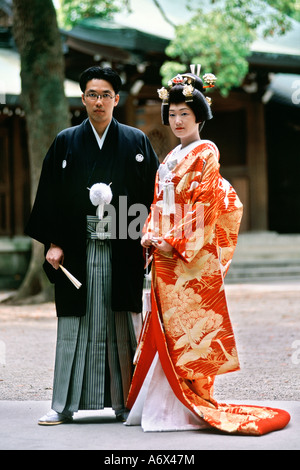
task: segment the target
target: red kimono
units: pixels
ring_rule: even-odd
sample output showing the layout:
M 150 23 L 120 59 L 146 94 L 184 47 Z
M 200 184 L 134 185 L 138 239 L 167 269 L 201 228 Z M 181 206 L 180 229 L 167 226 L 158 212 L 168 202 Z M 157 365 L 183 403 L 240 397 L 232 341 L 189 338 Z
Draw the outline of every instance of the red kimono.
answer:
M 154 199 L 144 231 L 162 238 L 174 247 L 171 255 L 153 249 L 152 265 L 151 310 L 145 322 L 138 349 L 138 358 L 127 405 L 131 409 L 139 393 L 148 371 L 157 352 L 163 371 L 177 399 L 202 423 L 225 432 L 259 435 L 285 426 L 290 418 L 288 413 L 282 410 L 246 405 L 230 405 L 217 403 L 213 398 L 213 384 L 216 375 L 240 369 L 238 357 L 224 290 L 224 280 L 236 246 L 243 206 L 232 186 L 219 175 L 219 151 L 211 141 L 199 141 L 187 149 L 187 154 L 177 161 L 175 151 L 168 155 L 157 174 Z

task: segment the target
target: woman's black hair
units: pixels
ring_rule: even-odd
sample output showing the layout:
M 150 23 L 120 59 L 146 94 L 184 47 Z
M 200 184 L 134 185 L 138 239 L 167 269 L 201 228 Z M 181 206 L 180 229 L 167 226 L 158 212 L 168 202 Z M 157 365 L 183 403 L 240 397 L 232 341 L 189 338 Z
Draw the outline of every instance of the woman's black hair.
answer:
M 169 110 L 170 104 L 177 104 L 185 102 L 188 107 L 194 112 L 197 123 L 203 123 L 207 120 L 209 120 L 213 117 L 210 106 L 206 99 L 204 95 L 205 91 L 202 80 L 197 76 L 191 73 L 187 73 L 182 75 L 185 77 L 192 77 L 192 85 L 194 89 L 190 98 L 187 98 L 183 93 L 184 88 L 183 84 L 176 84 L 172 86 L 169 91 L 168 104 L 162 104 L 162 121 L 164 125 L 169 125 Z
M 93 79 L 100 79 L 108 81 L 112 86 L 116 94 L 118 94 L 122 85 L 122 82 L 120 77 L 114 70 L 109 67 L 92 66 L 84 71 L 80 76 L 79 80 L 79 84 L 82 92 L 84 93 L 86 89 L 87 82 Z

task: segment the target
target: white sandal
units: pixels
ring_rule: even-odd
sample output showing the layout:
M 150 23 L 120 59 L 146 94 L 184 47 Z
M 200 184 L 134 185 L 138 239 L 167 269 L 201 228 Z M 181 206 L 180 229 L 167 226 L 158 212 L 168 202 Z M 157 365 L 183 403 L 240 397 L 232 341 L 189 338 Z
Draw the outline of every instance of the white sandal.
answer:
M 73 413 L 69 412 L 59 413 L 53 410 L 50 410 L 47 414 L 40 418 L 38 422 L 39 425 L 56 425 L 66 423 L 72 421 L 72 419 Z

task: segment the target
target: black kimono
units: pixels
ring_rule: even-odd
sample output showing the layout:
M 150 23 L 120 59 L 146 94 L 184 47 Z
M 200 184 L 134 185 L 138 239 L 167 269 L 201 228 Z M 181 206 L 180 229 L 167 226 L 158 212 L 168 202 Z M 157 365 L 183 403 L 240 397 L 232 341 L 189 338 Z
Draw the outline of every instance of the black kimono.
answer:
M 52 242 L 64 250 L 64 265 L 83 285 L 78 291 L 60 269 L 56 270 L 45 260 L 44 268 L 51 282 L 55 282 L 55 302 L 58 316 L 84 316 L 86 308 L 86 215 L 96 215 L 96 207 L 91 204 L 88 189 L 95 183 L 111 183 L 113 198 L 111 203 L 116 211 L 116 237 L 111 240 L 112 246 L 112 311 L 123 311 L 141 312 L 144 266 L 143 254 L 139 239 L 131 239 L 128 235 L 124 237 L 124 227 L 120 228 L 118 223 L 120 215 L 124 221 L 125 213 L 120 214 L 120 209 L 124 211 L 125 207 L 119 207 L 120 196 L 127 197 L 127 209 L 134 204 L 142 204 L 149 209 L 153 199 L 155 177 L 158 166 L 158 160 L 147 137 L 140 130 L 121 124 L 113 117 L 101 151 L 88 118 L 79 126 L 68 128 L 57 135 L 44 160 L 37 195 L 25 233 L 44 244 L 46 252 Z M 135 217 L 130 216 L 128 223 Z

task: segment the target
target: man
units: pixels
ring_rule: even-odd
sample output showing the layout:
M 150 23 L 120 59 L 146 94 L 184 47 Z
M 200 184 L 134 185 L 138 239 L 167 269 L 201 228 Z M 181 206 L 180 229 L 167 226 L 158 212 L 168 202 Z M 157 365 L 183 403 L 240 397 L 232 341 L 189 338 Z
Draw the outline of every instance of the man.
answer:
M 40 425 L 60 424 L 72 419 L 73 413 L 81 409 L 101 409 L 110 405 L 115 411 L 117 419 L 124 420 L 126 412 L 125 405 L 132 376 L 132 359 L 136 343 L 137 326 L 141 321 L 144 263 L 140 240 L 125 233 L 124 219 L 128 226 L 133 219 L 124 214 L 124 198 L 128 209 L 136 204 L 149 209 L 153 199 L 154 182 L 158 160 L 147 137 L 139 130 L 119 123 L 113 116 L 113 110 L 118 105 L 121 79 L 111 68 L 91 67 L 82 73 L 80 80 L 83 104 L 86 108 L 88 117 L 81 125 L 66 129 L 57 135 L 44 160 L 36 198 L 25 233 L 44 244 L 46 257 L 44 268 L 49 278 L 55 285 L 55 299 L 58 322 L 57 340 L 52 405 L 52 410 L 38 421 Z M 113 230 L 99 236 L 97 229 L 99 220 L 96 216 L 96 208 L 90 200 L 90 189 L 96 183 L 103 183 L 112 189 Z M 78 290 L 61 269 L 61 264 L 83 284 Z

